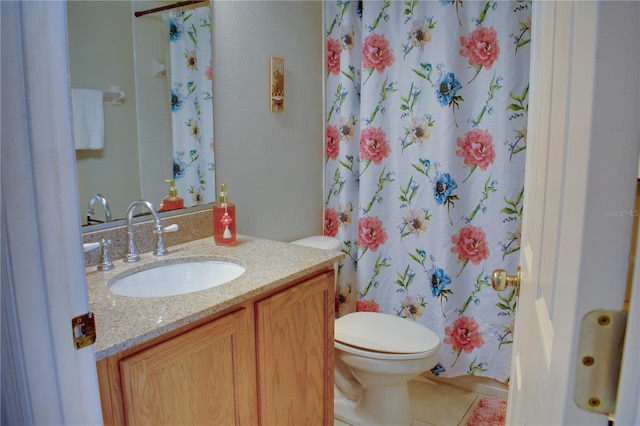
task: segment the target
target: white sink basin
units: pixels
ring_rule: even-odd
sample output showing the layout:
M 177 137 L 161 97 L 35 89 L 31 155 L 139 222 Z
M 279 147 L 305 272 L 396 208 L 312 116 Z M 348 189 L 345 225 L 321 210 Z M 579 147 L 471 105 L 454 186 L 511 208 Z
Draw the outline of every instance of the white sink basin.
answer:
M 116 279 L 110 284 L 109 289 L 115 294 L 132 297 L 159 297 L 180 295 L 207 289 L 223 284 L 236 278 L 243 274 L 247 270 L 242 266 L 231 262 L 221 261 L 191 261 L 187 262 L 165 264 L 130 274 Z

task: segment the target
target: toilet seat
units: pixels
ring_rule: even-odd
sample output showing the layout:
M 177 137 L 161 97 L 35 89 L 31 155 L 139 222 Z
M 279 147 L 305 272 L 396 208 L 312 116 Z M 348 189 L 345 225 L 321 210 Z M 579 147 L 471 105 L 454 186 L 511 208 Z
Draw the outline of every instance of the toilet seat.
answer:
M 440 346 L 440 338 L 431 330 L 412 321 L 395 316 L 386 314 L 369 312 L 355 312 L 336 319 L 335 324 L 335 348 L 360 356 L 381 359 L 414 359 L 426 357 L 438 350 Z

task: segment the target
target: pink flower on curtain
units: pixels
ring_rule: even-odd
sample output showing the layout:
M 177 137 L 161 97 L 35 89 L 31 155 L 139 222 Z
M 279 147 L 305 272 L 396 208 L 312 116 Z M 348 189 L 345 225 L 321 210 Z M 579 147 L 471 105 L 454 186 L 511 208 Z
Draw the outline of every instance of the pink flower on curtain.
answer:
M 380 310 L 379 304 L 374 300 L 358 300 L 356 303 L 356 311 L 359 312 L 374 312 L 378 313 L 383 311 Z
M 206 68 L 205 72 L 205 76 L 208 80 L 212 80 L 213 75 L 212 66 L 212 61 L 210 60 L 208 65 Z
M 334 75 L 338 75 L 340 71 L 340 55 L 341 51 L 340 42 L 335 39 L 327 38 L 327 69 L 330 73 Z
M 464 138 L 457 138 L 457 146 L 460 148 L 456 151 L 456 155 L 462 157 L 465 165 L 471 167 L 471 171 L 463 182 L 467 180 L 473 171 L 478 167 L 484 172 L 495 160 L 495 152 L 492 137 L 488 130 L 474 129 L 465 134 Z
M 483 66 L 489 71 L 493 64 L 498 58 L 500 50 L 496 31 L 491 27 L 479 27 L 471 32 L 468 39 L 463 36 L 459 37 L 462 48 L 459 52 L 461 56 L 469 58 L 467 63 L 476 69 L 476 73 L 468 83 L 471 83 L 477 76 Z
M 450 252 L 458 254 L 458 260 L 463 262 L 463 266 L 458 275 L 459 276 L 462 270 L 470 260 L 474 265 L 478 265 L 483 260 L 487 259 L 489 255 L 489 249 L 486 240 L 486 235 L 480 226 L 468 225 L 460 229 L 459 234 L 451 237 L 453 245 Z
M 324 214 L 324 229 L 323 234 L 326 236 L 334 237 L 337 235 L 339 224 L 339 214 L 335 209 L 331 208 L 326 208 Z
M 368 127 L 361 132 L 360 143 L 360 154 L 362 159 L 371 161 L 378 165 L 390 154 L 391 150 L 390 144 L 387 140 L 385 132 L 380 128 Z
M 387 239 L 387 234 L 383 226 L 383 222 L 377 217 L 373 216 L 365 216 L 360 219 L 358 225 L 358 245 L 367 249 L 371 249 L 372 251 L 376 251 L 380 245 L 385 243 Z
M 445 332 L 446 336 L 443 341 L 446 344 L 452 345 L 452 350 L 458 353 L 458 358 L 462 351 L 469 353 L 473 351 L 474 349 L 479 348 L 485 343 L 478 324 L 474 318 L 465 316 L 461 316 L 455 320 L 452 326 L 445 327 Z
M 468 57 L 468 63 L 473 66 L 485 67 L 489 71 L 493 64 L 497 59 L 500 53 L 500 50 L 496 31 L 491 27 L 479 27 L 470 33 L 468 39 L 461 35 L 460 40 L 462 47 L 459 52 L 460 56 Z
M 326 130 L 325 146 L 326 156 L 332 160 L 336 160 L 339 154 L 340 131 L 336 126 L 332 125 L 327 125 Z
M 377 34 L 373 33 L 366 37 L 363 43 L 362 54 L 363 66 L 366 68 L 374 69 L 380 73 L 382 73 L 386 67 L 391 66 L 395 59 L 393 52 L 389 47 L 389 43 L 384 35 Z

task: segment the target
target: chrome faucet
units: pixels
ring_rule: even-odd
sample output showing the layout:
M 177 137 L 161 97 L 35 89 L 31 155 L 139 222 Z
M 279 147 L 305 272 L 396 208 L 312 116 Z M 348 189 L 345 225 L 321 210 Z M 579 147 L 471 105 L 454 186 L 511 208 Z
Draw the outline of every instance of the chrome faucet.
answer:
M 98 201 L 101 203 L 105 212 L 105 222 L 110 222 L 112 219 L 110 208 L 107 199 L 102 194 L 97 193 L 90 196 L 88 204 L 87 213 L 87 223 L 91 222 L 91 216 L 95 214 L 94 207 L 95 202 Z
M 153 253 L 156 256 L 163 256 L 169 253 L 168 252 L 163 241 L 163 234 L 164 230 L 158 213 L 155 207 L 149 201 L 143 200 L 136 200 L 129 205 L 126 215 L 128 240 L 128 252 L 123 262 L 132 263 L 139 261 L 140 257 L 135 245 L 134 239 L 133 222 L 133 212 L 137 206 L 144 206 L 153 215 L 154 221 L 154 233 L 157 234 L 157 246 Z
M 109 248 L 112 244 L 112 240 L 101 239 L 101 242 L 85 243 L 83 245 L 83 249 L 85 253 L 89 251 L 93 250 L 97 248 L 101 248 L 101 252 L 100 261 L 96 269 L 99 271 L 108 271 L 114 269 L 114 265 L 111 260 L 109 252 Z

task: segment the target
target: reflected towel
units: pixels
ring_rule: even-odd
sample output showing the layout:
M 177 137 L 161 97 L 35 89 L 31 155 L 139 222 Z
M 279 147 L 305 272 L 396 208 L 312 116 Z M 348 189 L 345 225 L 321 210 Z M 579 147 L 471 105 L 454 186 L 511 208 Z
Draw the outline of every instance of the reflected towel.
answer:
M 77 150 L 83 149 L 94 150 L 104 149 L 104 122 L 103 99 L 103 92 L 100 90 L 82 89 L 72 89 L 72 106 L 75 146 Z

